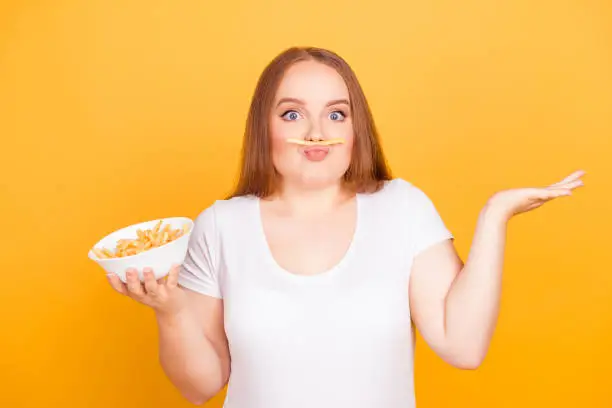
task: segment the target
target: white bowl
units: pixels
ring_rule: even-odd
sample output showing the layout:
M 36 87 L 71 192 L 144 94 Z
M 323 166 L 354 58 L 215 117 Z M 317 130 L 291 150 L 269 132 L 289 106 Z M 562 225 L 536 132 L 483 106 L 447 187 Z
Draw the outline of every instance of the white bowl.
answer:
M 172 266 L 183 262 L 187 252 L 189 239 L 193 229 L 194 223 L 191 219 L 184 217 L 171 217 L 143 222 L 116 230 L 103 238 L 95 244 L 94 248 L 106 248 L 114 250 L 119 239 L 133 239 L 137 237 L 137 230 L 152 229 L 161 220 L 164 226 L 169 223 L 173 229 L 182 228 L 186 223 L 189 227 L 188 232 L 180 237 L 166 244 L 146 250 L 134 255 L 115 258 L 98 258 L 93 251 L 93 248 L 89 251 L 88 257 L 99 265 L 109 274 L 115 274 L 124 282 L 126 282 L 126 270 L 132 268 L 137 269 L 140 280 L 144 281 L 143 268 L 152 268 L 156 279 L 162 278 L 168 274 Z

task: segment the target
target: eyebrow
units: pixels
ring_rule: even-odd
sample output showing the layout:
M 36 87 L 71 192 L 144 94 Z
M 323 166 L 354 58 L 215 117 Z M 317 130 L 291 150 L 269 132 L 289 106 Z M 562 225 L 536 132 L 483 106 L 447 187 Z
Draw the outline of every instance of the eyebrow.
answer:
M 295 103 L 301 105 L 305 105 L 305 102 L 301 100 L 296 98 L 287 97 L 285 98 L 281 98 L 277 104 L 277 106 L 279 106 L 284 103 Z M 326 105 L 327 107 L 340 104 L 345 104 L 350 106 L 349 100 L 344 98 L 340 98 L 342 99 L 337 99 L 329 101 Z

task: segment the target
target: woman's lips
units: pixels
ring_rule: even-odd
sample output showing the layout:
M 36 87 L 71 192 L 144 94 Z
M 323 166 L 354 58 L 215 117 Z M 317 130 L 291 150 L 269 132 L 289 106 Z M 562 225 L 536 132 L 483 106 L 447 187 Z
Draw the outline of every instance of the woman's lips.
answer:
M 308 160 L 317 162 L 324 160 L 330 151 L 330 147 L 318 146 L 314 146 L 308 147 L 302 149 L 303 154 Z

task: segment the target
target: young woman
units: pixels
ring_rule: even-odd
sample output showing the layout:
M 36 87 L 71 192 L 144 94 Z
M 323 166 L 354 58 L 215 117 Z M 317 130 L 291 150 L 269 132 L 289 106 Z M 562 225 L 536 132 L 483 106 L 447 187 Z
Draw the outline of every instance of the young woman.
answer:
M 161 364 L 171 381 L 193 403 L 202 404 L 221 390 L 229 382 L 225 408 L 340 408 L 407 408 L 415 406 L 413 383 L 413 324 L 431 348 L 444 360 L 460 369 L 476 369 L 485 357 L 498 315 L 506 225 L 513 215 L 529 211 L 582 185 L 582 170 L 556 184 L 540 188 L 520 188 L 494 193 L 482 208 L 468 260 L 464 264 L 454 249 L 452 237 L 429 198 L 410 182 L 392 177 L 386 165 L 368 104 L 356 77 L 345 61 L 331 51 L 313 48 L 292 48 L 277 56 L 264 71 L 255 90 L 247 120 L 241 173 L 236 192 L 228 199 L 217 201 L 198 216 L 184 264 L 172 270 L 166 280 L 155 281 L 149 270 L 142 285 L 132 270 L 125 285 L 112 275 L 109 282 L 119 292 L 154 308 L 159 330 Z

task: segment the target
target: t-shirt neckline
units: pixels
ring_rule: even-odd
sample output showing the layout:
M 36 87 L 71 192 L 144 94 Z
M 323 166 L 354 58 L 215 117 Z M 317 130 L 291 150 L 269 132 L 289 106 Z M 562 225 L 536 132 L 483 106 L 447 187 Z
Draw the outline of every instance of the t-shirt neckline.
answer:
M 256 233 L 258 244 L 261 248 L 267 263 L 271 266 L 271 268 L 275 273 L 288 279 L 292 279 L 306 281 L 317 281 L 323 279 L 330 279 L 344 269 L 347 264 L 349 264 L 357 249 L 356 249 L 360 241 L 364 222 L 363 218 L 364 214 L 364 197 L 359 192 L 355 196 L 356 213 L 355 228 L 349 246 L 342 257 L 337 263 L 326 270 L 315 274 L 299 274 L 290 271 L 281 266 L 273 255 L 267 239 L 263 225 L 263 218 L 261 212 L 261 198 L 254 196 L 254 218 L 256 221 Z

